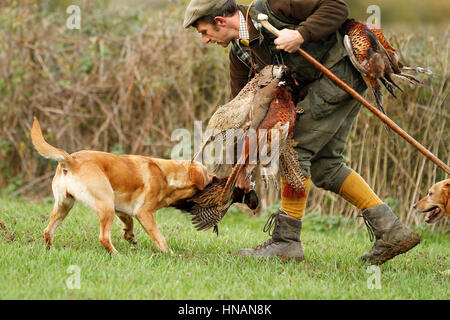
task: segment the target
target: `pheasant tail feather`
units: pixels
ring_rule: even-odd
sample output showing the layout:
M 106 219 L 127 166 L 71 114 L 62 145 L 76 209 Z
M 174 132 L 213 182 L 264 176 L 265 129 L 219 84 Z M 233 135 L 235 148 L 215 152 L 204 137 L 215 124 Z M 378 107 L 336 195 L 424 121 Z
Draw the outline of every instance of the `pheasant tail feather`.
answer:
M 297 143 L 291 139 L 288 139 L 282 149 L 280 156 L 280 161 L 281 175 L 287 179 L 288 183 L 282 192 L 287 195 L 299 197 L 306 196 L 305 192 L 306 188 L 305 184 L 306 178 L 303 173 L 299 162 L 297 153 L 293 148 Z

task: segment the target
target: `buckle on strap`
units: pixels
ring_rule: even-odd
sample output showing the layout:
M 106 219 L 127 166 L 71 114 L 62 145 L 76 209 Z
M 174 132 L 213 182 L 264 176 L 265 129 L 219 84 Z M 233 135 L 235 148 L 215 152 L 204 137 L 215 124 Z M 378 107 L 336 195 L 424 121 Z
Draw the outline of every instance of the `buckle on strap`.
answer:
M 377 239 L 376 238 L 374 231 L 375 228 L 371 222 L 362 214 L 357 217 L 362 217 L 367 229 L 369 236 L 370 241 L 373 242 Z

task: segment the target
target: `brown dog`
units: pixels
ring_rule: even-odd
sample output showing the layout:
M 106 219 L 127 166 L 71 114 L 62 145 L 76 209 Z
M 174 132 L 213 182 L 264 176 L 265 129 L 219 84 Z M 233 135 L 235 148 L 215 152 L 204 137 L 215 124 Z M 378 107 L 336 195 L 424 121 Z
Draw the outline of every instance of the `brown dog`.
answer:
M 437 183 L 430 188 L 427 195 L 422 199 L 417 202 L 413 207 L 420 212 L 425 212 L 429 213 L 425 221 L 426 222 L 431 224 L 441 219 L 443 216 L 450 217 L 450 179 L 446 179 Z
M 124 155 L 118 156 L 109 153 L 83 150 L 69 155 L 66 151 L 53 147 L 45 141 L 38 121 L 35 117 L 31 134 L 33 145 L 42 156 L 59 162 L 52 184 L 55 202 L 49 223 L 44 233 L 44 240 L 48 247 L 52 246 L 52 241 L 55 230 L 68 214 L 76 199 L 96 212 L 100 220 L 100 242 L 110 253 L 119 254 L 111 242 L 110 232 L 115 213 L 124 224 L 124 238 L 134 242 L 133 225 L 133 217 L 137 218 L 140 223 L 159 249 L 166 252 L 168 248 L 165 239 L 157 228 L 154 218 L 154 212 L 160 208 L 171 204 L 179 200 L 191 197 L 199 190 L 203 190 L 213 179 L 202 164 L 194 162 L 159 159 L 136 155 Z

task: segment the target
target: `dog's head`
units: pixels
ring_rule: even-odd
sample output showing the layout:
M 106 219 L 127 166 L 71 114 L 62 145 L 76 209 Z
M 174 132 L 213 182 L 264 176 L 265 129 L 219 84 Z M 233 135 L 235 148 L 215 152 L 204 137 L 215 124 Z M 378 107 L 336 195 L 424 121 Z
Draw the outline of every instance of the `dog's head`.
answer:
M 189 176 L 193 184 L 198 190 L 202 191 L 207 185 L 211 183 L 214 177 L 214 175 L 208 173 L 206 167 L 202 164 L 198 162 L 194 161 L 190 163 L 189 170 Z
M 439 220 L 444 216 L 450 217 L 450 179 L 446 179 L 437 183 L 430 188 L 427 195 L 422 199 L 417 202 L 413 207 L 420 212 L 428 213 L 427 217 L 424 221 L 430 224 L 435 222 Z

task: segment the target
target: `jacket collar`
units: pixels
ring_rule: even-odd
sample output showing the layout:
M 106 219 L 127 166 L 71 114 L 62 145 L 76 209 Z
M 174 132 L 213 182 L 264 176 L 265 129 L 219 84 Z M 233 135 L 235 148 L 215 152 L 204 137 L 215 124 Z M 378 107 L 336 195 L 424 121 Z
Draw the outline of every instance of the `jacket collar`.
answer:
M 253 23 L 253 20 L 249 17 L 248 25 L 249 27 L 249 42 L 251 43 L 255 41 L 255 40 L 259 40 L 260 36 L 260 34 L 258 30 L 256 28 Z M 247 7 L 241 6 L 239 6 L 239 10 L 243 13 L 245 19 L 247 11 Z

